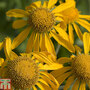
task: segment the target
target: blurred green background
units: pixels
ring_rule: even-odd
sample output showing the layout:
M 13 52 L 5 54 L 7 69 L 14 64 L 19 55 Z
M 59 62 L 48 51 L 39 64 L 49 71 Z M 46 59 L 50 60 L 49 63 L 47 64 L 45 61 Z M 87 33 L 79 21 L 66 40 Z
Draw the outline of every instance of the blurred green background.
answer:
M 12 27 L 12 25 L 13 19 L 6 17 L 6 13 L 8 10 L 17 8 L 20 9 L 24 9 L 25 7 L 26 6 L 30 4 L 35 1 L 39 1 L 37 0 L 0 0 L 0 42 L 4 40 L 4 38 L 8 36 L 8 37 L 12 37 L 10 38 L 12 39 L 20 33 L 18 32 L 22 32 L 19 30 L 14 30 Z M 78 7 L 79 11 L 81 11 L 82 14 L 86 14 L 89 15 L 90 13 L 90 0 L 76 0 L 77 4 L 77 9 Z M 66 49 L 61 46 L 60 45 L 59 54 L 58 52 L 58 57 L 67 56 L 71 55 L 70 54 Z M 27 41 L 26 39 L 19 47 L 15 49 L 15 52 L 18 52 L 16 53 L 20 52 L 24 52 L 25 50 L 26 45 Z M 79 45 L 81 48 L 82 46 L 82 42 L 80 42 L 80 41 L 75 34 L 75 43 Z M 55 47 L 56 50 L 57 48 L 57 52 L 59 47 L 58 45 L 54 39 L 53 40 Z M 4 57 L 2 52 L 4 51 L 0 52 L 0 56 L 3 57 Z M 41 0 L 42 2 L 47 0 Z M 81 29 L 83 29 L 82 26 Z

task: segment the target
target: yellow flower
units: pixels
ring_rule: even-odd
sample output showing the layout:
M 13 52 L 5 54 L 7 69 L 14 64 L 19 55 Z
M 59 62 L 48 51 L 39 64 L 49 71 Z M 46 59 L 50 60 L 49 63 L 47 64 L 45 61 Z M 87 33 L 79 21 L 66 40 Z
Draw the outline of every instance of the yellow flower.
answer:
M 84 47 L 84 53 L 81 53 L 81 49 L 77 46 L 75 46 L 77 55 L 73 55 L 69 58 L 65 57 L 59 58 L 58 61 L 59 63 L 64 65 L 64 67 L 58 70 L 53 71 L 51 72 L 54 77 L 55 75 L 55 77 L 58 81 L 60 85 L 66 80 L 65 87 L 64 85 L 64 90 L 66 90 L 71 86 L 69 85 L 73 85 L 72 88 L 72 90 L 86 90 L 86 86 L 85 88 L 86 84 L 89 86 L 90 89 L 90 57 L 89 53 L 90 49 L 90 33 L 84 33 L 83 37 Z M 68 65 L 65 65 L 66 62 Z
M 63 29 L 67 30 L 68 27 L 68 30 L 70 41 L 73 45 L 74 41 L 74 35 L 73 33 L 74 31 L 73 32 L 74 28 L 77 35 L 83 42 L 83 36 L 81 31 L 77 24 L 81 25 L 83 27 L 87 30 L 88 30 L 89 33 L 90 31 L 90 23 L 87 21 L 90 21 L 90 15 L 81 15 L 79 10 L 78 12 L 78 9 L 75 7 L 76 5 L 72 7 L 67 9 L 64 11 L 60 12 L 63 16 L 64 21 L 61 22 L 60 25 Z M 70 1 L 75 2 L 74 0 L 73 0 L 65 0 L 65 3 L 72 2 Z M 61 6 L 63 4 L 62 2 Z
M 50 54 L 42 52 L 38 53 L 40 52 L 33 52 L 35 53 L 30 53 L 28 54 L 22 53 L 21 56 L 16 55 L 12 54 L 12 56 L 14 58 L 10 59 L 12 57 L 10 56 L 9 56 L 10 58 L 5 60 L 5 62 L 1 57 L 0 60 L 0 77 L 3 78 L 10 78 L 12 83 L 11 84 L 12 86 L 12 90 L 13 90 L 13 88 L 16 89 L 22 89 L 20 90 L 25 89 L 23 90 L 30 89 L 37 90 L 37 86 L 42 90 L 58 90 L 59 86 L 59 83 L 57 81 L 51 74 L 46 71 L 49 70 L 54 70 L 64 67 L 60 64 L 56 63 L 51 59 L 48 57 Z M 12 52 L 14 53 L 13 50 Z
M 26 7 L 26 10 L 17 9 L 13 9 L 7 12 L 6 15 L 10 17 L 22 18 L 24 19 L 20 19 L 13 22 L 13 28 L 18 29 L 26 26 L 27 28 L 20 33 L 13 41 L 12 49 L 13 48 L 17 47 L 15 42 L 14 41 L 18 41 L 17 43 L 18 45 L 26 39 L 30 32 L 31 34 L 31 35 L 28 41 L 26 51 L 28 53 L 32 51 L 32 50 L 35 51 L 43 50 L 44 51 L 48 51 L 54 54 L 55 56 L 55 52 L 53 44 L 50 38 L 51 33 L 54 38 L 58 38 L 58 34 L 57 36 L 56 32 L 60 32 L 61 30 L 62 34 L 62 35 L 66 35 L 66 32 L 60 28 L 57 28 L 56 24 L 61 22 L 62 21 L 63 21 L 61 17 L 62 17 L 62 15 L 58 13 L 61 12 L 67 9 L 68 8 L 72 7 L 75 4 L 73 3 L 66 3 L 62 5 L 60 5 L 56 7 L 55 5 L 57 1 L 58 0 L 49 0 L 49 2 L 45 1 L 43 5 L 42 6 L 41 1 L 38 1 L 31 4 L 30 6 Z M 61 35 L 59 42 L 60 44 L 68 49 L 67 46 L 67 44 L 69 44 L 69 42 L 67 42 Z M 71 43 L 70 48 L 71 46 L 70 51 L 74 52 L 74 49 Z

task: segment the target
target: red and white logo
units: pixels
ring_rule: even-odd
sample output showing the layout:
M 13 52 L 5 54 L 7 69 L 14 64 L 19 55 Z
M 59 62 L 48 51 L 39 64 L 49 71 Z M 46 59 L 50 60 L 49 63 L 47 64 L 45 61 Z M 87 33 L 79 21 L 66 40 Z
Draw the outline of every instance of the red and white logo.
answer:
M 11 79 L 0 79 L 0 90 L 11 90 Z

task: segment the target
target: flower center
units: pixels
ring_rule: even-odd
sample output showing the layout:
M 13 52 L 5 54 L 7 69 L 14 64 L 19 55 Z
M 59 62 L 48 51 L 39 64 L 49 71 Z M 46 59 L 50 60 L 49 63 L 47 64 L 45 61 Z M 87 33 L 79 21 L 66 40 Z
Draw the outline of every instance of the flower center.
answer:
M 74 73 L 79 79 L 88 81 L 89 79 L 90 81 L 90 55 L 80 54 L 82 55 L 79 55 L 75 57 L 73 62 L 72 65 L 73 71 Z
M 79 11 L 75 8 L 69 8 L 69 9 L 62 12 L 63 16 L 64 16 L 64 20 L 66 23 L 67 24 L 71 23 L 75 21 L 79 18 Z
M 54 16 L 55 15 L 46 9 L 42 8 L 38 8 L 36 9 L 32 12 L 31 13 L 30 17 L 29 18 L 29 24 L 31 24 L 32 25 L 34 30 L 37 32 L 45 32 L 51 29 L 55 22 Z
M 34 85 L 36 84 L 34 83 L 37 83 L 39 76 L 39 70 L 37 65 L 34 61 L 29 58 L 25 56 L 23 56 L 25 57 L 21 56 L 19 57 L 15 60 L 9 61 L 7 65 L 7 77 L 11 79 L 12 81 L 12 85 L 17 89 L 23 89 L 30 88 Z

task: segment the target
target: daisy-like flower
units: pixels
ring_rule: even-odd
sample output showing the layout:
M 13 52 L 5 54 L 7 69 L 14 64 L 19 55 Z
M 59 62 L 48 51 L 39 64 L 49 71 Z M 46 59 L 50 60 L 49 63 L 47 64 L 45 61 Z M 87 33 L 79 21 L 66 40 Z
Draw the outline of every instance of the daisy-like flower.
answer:
M 79 27 L 78 28 L 78 24 L 85 28 L 89 33 L 90 31 L 90 23 L 87 21 L 90 21 L 90 15 L 81 15 L 81 12 L 77 10 L 79 9 L 76 8 L 76 5 L 74 5 L 74 6 L 65 10 L 61 12 L 60 12 L 63 16 L 64 21 L 61 22 L 60 25 L 64 30 L 67 30 L 68 27 L 68 30 L 70 41 L 73 45 L 74 41 L 74 34 L 73 33 L 75 28 L 75 31 L 77 35 L 79 38 L 80 39 L 83 41 L 83 35 Z M 72 0 L 64 0 L 66 1 L 60 4 L 62 5 L 63 3 L 74 2 L 76 1 Z
M 62 15 L 58 13 L 61 12 L 73 6 L 75 4 L 73 3 L 66 3 L 62 5 L 60 5 L 56 7 L 55 5 L 57 1 L 58 0 L 49 0 L 49 2 L 45 1 L 42 6 L 41 1 L 38 1 L 31 4 L 30 6 L 26 7 L 26 10 L 16 9 L 9 10 L 6 14 L 6 15 L 10 17 L 15 17 L 20 19 L 13 22 L 13 28 L 18 29 L 26 26 L 27 28 L 20 33 L 13 41 L 13 43 L 12 48 L 18 47 L 17 46 L 17 45 L 18 45 L 25 40 L 30 32 L 31 32 L 31 35 L 28 41 L 26 51 L 28 53 L 32 51 L 32 50 L 35 51 L 43 50 L 44 51 L 48 51 L 54 54 L 55 56 L 55 52 L 54 47 L 50 38 L 50 35 L 53 30 L 55 32 L 52 34 L 56 35 L 53 37 L 57 37 L 56 32 L 60 32 L 61 29 L 62 34 L 65 35 L 66 33 L 65 31 L 60 28 L 56 28 L 56 24 L 61 22 L 62 21 L 63 21 L 61 17 L 62 17 Z M 60 40 L 60 44 L 64 46 L 65 47 L 67 47 L 67 44 L 69 44 L 69 42 L 65 41 L 63 37 L 61 37 Z M 70 51 L 74 52 L 72 44 L 71 46 Z M 14 41 L 18 41 L 16 45 L 16 44 Z
M 83 37 L 84 47 L 84 53 L 81 53 L 81 49 L 77 46 L 75 46 L 77 54 L 78 55 L 74 55 L 70 57 L 72 58 L 63 57 L 58 59 L 58 61 L 59 63 L 64 65 L 64 67 L 58 70 L 53 71 L 51 72 L 55 77 L 58 81 L 60 85 L 66 80 L 65 87 L 64 85 L 64 90 L 68 90 L 68 88 L 72 85 L 73 85 L 72 88 L 72 90 L 86 90 L 86 85 L 88 85 L 90 89 L 90 57 L 89 53 L 90 49 L 90 33 L 84 33 Z M 64 64 L 67 63 L 67 65 Z
M 41 89 L 42 90 L 58 90 L 59 85 L 57 81 L 51 74 L 46 71 L 49 70 L 55 70 L 63 67 L 62 65 L 54 62 L 53 59 L 55 58 L 51 59 L 50 58 L 50 54 L 42 52 L 36 52 L 28 54 L 22 53 L 21 56 L 19 56 L 11 50 L 9 48 L 10 48 L 8 45 L 8 48 L 6 48 L 5 49 L 5 53 L 7 53 L 6 59 L 7 60 L 5 60 L 1 58 L 0 59 L 0 77 L 3 78 L 10 78 L 12 83 L 12 89 L 13 90 L 13 88 L 15 89 L 19 89 L 23 90 L 30 89 L 37 90 L 37 87 Z M 10 42 L 9 41 L 9 44 L 11 47 Z M 7 43 L 6 45 L 5 43 L 5 47 L 6 47 Z M 9 58 L 7 58 L 8 55 Z

